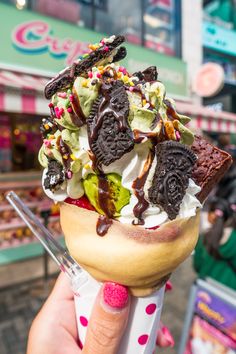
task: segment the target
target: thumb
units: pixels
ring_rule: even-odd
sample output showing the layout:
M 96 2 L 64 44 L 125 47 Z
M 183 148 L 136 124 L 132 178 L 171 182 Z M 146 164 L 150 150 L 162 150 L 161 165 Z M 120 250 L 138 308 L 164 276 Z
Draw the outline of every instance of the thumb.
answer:
M 130 303 L 129 293 L 127 288 L 121 285 L 111 282 L 107 282 L 102 286 L 96 299 L 87 330 L 86 339 L 82 353 L 87 354 L 115 354 L 119 345 L 121 339 L 126 327 L 128 319 Z

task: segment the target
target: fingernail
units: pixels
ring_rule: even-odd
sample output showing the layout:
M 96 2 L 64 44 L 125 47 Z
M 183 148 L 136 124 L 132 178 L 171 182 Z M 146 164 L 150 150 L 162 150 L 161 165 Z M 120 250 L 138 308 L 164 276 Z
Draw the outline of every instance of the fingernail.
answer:
M 167 327 L 163 326 L 161 329 L 162 332 L 164 337 L 165 337 L 166 341 L 168 342 L 170 347 L 172 347 L 176 344 L 175 343 L 174 339 L 169 330 Z
M 166 282 L 165 291 L 169 291 L 172 290 L 173 286 L 171 282 L 169 281 Z
M 128 301 L 129 295 L 128 290 L 126 287 L 116 283 L 110 282 L 108 282 L 104 284 L 103 289 L 103 299 L 105 304 L 112 309 L 121 310 L 126 306 Z

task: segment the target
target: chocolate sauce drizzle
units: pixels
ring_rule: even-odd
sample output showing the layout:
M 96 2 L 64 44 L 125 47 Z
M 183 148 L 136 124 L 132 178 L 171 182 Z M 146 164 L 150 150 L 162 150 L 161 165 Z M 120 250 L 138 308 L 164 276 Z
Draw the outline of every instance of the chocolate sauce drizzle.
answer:
M 73 123 L 79 127 L 81 127 L 86 122 L 86 118 L 82 110 L 77 92 L 73 88 L 73 98 L 74 98 L 72 103 L 72 107 L 74 115 L 75 115 L 77 120 L 75 121 L 77 122 Z
M 172 121 L 176 119 L 177 120 L 179 120 L 178 114 L 177 113 L 173 106 L 169 100 L 164 100 L 164 102 L 167 107 L 166 113 L 168 118 Z
M 153 121 L 150 127 L 151 130 L 154 130 L 159 122 L 162 120 L 161 116 L 159 112 L 157 112 Z
M 71 164 L 71 162 L 72 160 L 70 156 L 72 152 L 69 146 L 65 143 L 61 137 L 59 137 L 59 141 L 57 142 L 59 149 L 60 152 L 62 156 L 63 163 L 67 171 L 68 169 L 69 171 Z
M 75 126 L 80 127 L 84 125 L 84 123 L 81 119 L 74 111 L 74 110 L 68 114 L 70 114 L 70 116 L 71 120 Z
M 100 207 L 108 218 L 112 218 L 114 215 L 116 210 L 111 198 L 110 197 L 110 192 L 109 183 L 105 175 L 104 174 L 100 174 L 99 176 L 98 174 L 98 202 Z
M 112 224 L 112 219 L 114 215 L 116 210 L 111 198 L 110 197 L 110 190 L 108 181 L 105 175 L 100 173 L 98 176 L 98 204 L 105 214 L 106 215 L 100 215 L 98 219 L 96 228 L 98 236 L 104 236 L 107 232 L 109 228 Z
M 99 217 L 97 221 L 96 228 L 97 233 L 99 236 L 103 236 L 107 233 L 109 229 L 112 224 L 112 220 L 107 217 L 108 216 L 103 215 L 99 215 Z
M 142 215 L 147 209 L 149 205 L 145 198 L 144 187 L 149 171 L 151 167 L 154 156 L 154 153 L 151 151 L 148 156 L 143 169 L 142 174 L 138 177 L 136 179 L 133 183 L 132 188 L 134 189 L 134 193 L 138 200 L 137 204 L 134 206 L 133 210 L 134 216 L 138 219 L 137 223 L 134 219 L 132 223 L 134 225 L 144 225 L 144 220 Z

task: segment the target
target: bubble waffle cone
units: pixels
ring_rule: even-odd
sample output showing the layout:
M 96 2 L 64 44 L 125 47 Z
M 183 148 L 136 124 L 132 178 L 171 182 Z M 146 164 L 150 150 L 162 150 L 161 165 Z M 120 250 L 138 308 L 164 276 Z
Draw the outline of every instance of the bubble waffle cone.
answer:
M 67 246 L 70 253 L 78 262 L 87 271 L 98 281 L 113 281 L 128 286 L 131 292 L 135 296 L 147 296 L 162 286 L 177 266 L 187 258 L 194 248 L 198 237 L 199 217 L 199 213 L 194 217 L 179 219 L 165 223 L 155 230 L 148 230 L 140 226 L 122 224 L 114 220 L 105 237 L 99 237 L 96 232 L 97 214 L 98 213 L 64 203 L 60 207 L 60 212 L 61 224 Z

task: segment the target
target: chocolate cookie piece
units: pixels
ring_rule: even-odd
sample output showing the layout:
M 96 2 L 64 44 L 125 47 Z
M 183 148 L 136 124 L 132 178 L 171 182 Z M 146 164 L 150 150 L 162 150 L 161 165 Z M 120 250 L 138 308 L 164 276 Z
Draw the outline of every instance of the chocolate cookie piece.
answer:
M 122 156 L 133 148 L 134 144 L 132 133 L 128 123 L 129 105 L 128 97 L 122 81 L 111 81 L 110 83 L 106 82 L 101 85 L 101 94 L 95 102 L 87 121 L 88 136 L 90 147 L 96 159 L 96 164 L 101 166 L 102 163 L 107 166 L 114 161 L 122 157 Z
M 63 167 L 58 161 L 52 159 L 51 161 L 50 159 L 48 166 L 48 170 L 46 173 L 46 177 L 44 180 L 44 185 L 45 189 L 50 189 L 51 191 L 55 191 L 57 186 L 61 185 L 64 182 L 65 178 Z
M 151 66 L 149 67 L 142 72 L 142 73 L 144 76 L 144 80 L 147 82 L 156 81 L 158 76 L 157 70 L 156 66 Z
M 89 53 L 87 57 L 74 63 L 71 67 L 67 67 L 54 78 L 50 80 L 47 84 L 45 88 L 45 98 L 49 99 L 59 90 L 63 90 L 71 86 L 74 81 L 75 77 L 86 74 L 89 71 L 98 63 L 104 59 L 112 55 L 112 51 L 122 44 L 125 40 L 125 36 L 120 36 L 115 36 L 114 40 L 110 43 L 108 42 L 104 44 L 104 45 Z M 118 49 L 117 53 L 114 53 L 113 61 L 116 57 L 120 57 L 125 56 L 126 52 L 122 48 L 120 52 Z
M 126 57 L 127 53 L 126 49 L 125 47 L 122 47 L 118 48 L 117 52 L 114 56 L 112 62 L 114 62 L 114 63 L 122 60 Z
M 157 162 L 152 184 L 148 191 L 149 200 L 154 204 L 162 207 L 167 213 L 170 220 L 175 219 L 179 212 L 181 203 L 187 189 L 192 172 L 192 170 L 197 158 L 195 154 L 185 145 L 178 142 L 170 141 L 166 141 L 158 144 L 156 147 L 156 154 Z
M 197 185 L 201 187 L 201 191 L 198 193 L 197 197 L 201 203 L 205 200 L 211 191 L 217 184 L 226 172 L 232 163 L 232 159 L 231 155 L 213 145 L 203 138 L 196 135 L 191 149 L 198 157 L 197 161 L 193 169 L 191 177 Z
M 132 75 L 138 77 L 139 80 L 142 81 L 149 82 L 158 80 L 157 79 L 158 75 L 156 66 L 151 66 L 142 71 L 136 72 Z
M 43 138 L 46 138 L 48 134 L 54 134 L 56 132 L 57 128 L 57 127 L 55 123 L 51 117 L 47 117 L 49 118 L 43 118 L 40 127 L 40 131 L 42 134 Z

